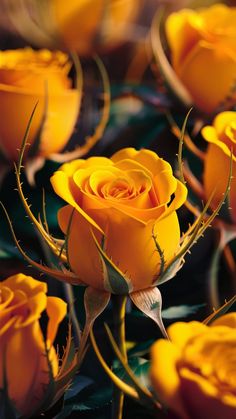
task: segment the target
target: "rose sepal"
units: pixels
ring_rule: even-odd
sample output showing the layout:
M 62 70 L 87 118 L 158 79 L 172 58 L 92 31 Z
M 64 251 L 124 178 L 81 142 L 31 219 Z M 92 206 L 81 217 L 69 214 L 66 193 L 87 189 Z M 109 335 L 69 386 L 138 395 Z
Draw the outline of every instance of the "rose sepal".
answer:
M 35 416 L 48 410 L 53 407 L 69 388 L 73 378 L 75 374 L 78 370 L 83 358 L 83 355 L 80 359 L 78 355 L 78 350 L 75 349 L 74 343 L 71 330 L 71 325 L 69 324 L 68 332 L 67 341 L 62 358 L 62 362 L 56 377 L 53 377 L 51 364 L 49 359 L 46 341 L 45 343 L 46 353 L 49 370 L 49 382 L 45 390 L 45 393 L 43 398 L 34 409 L 31 413 L 29 417 Z
M 208 325 L 212 323 L 215 320 L 219 318 L 223 315 L 227 313 L 228 311 L 233 305 L 236 301 L 236 296 L 233 296 L 229 301 L 225 302 L 225 304 L 220 307 L 216 310 L 212 311 L 214 312 L 208 316 L 203 322 L 204 324 Z
M 109 257 L 104 250 L 104 243 L 102 248 L 100 245 L 91 228 L 91 233 L 99 254 L 102 265 L 104 289 L 108 292 L 115 294 L 122 295 L 126 295 L 130 293 L 133 289 L 131 280 L 117 267 Z M 105 235 L 102 240 L 105 244 Z

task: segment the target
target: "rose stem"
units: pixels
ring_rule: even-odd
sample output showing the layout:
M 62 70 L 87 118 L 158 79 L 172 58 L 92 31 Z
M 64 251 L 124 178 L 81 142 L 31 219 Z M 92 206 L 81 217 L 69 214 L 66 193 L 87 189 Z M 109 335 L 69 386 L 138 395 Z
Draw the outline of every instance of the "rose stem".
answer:
M 114 325 L 114 329 L 116 341 L 121 352 L 124 358 L 127 360 L 126 346 L 125 335 L 125 310 L 126 306 L 127 296 L 121 295 L 113 295 L 113 309 Z M 116 386 L 114 386 L 113 393 L 112 419 L 122 419 L 123 412 L 124 394 L 123 392 L 119 390 Z

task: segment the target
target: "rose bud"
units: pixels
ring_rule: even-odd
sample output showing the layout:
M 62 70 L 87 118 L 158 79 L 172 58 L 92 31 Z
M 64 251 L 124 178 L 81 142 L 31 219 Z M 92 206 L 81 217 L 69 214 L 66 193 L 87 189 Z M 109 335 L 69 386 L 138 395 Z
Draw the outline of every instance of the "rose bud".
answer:
M 53 344 L 56 336 L 59 324 L 66 315 L 66 303 L 58 297 L 47 297 L 47 284 L 30 277 L 22 274 L 18 274 L 8 278 L 0 283 L 0 388 L 6 390 L 9 399 L 19 413 L 25 417 L 31 416 L 44 400 L 46 391 L 51 379 L 51 374 L 55 380 L 59 371 L 59 359 Z M 39 321 L 44 311 L 48 317 L 48 321 L 45 340 Z

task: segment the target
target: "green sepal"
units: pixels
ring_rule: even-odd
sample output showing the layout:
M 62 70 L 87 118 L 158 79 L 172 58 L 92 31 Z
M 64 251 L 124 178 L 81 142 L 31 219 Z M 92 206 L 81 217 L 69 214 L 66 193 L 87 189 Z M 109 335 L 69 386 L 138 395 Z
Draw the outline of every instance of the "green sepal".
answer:
M 131 361 L 133 357 L 135 358 L 139 357 L 138 358 L 142 357 L 150 352 L 150 348 L 155 341 L 157 339 L 153 338 L 151 339 L 145 340 L 144 342 L 138 343 L 128 351 L 128 357 L 130 361 Z
M 58 374 L 55 380 L 55 391 L 54 400 L 58 400 L 60 397 L 67 389 L 71 381 L 77 370 L 79 365 L 78 366 L 77 351 L 76 353 L 73 337 L 72 339 L 71 325 L 69 325 L 69 331 L 67 339 L 67 343 L 62 360 L 62 363 Z
M 208 325 L 212 323 L 212 322 L 228 312 L 233 305 L 235 304 L 236 300 L 236 296 L 234 296 L 227 302 L 217 310 L 216 310 L 203 321 L 203 323 Z
M 179 251 L 173 259 L 169 263 L 163 273 L 159 278 L 157 276 L 156 284 L 160 285 L 160 284 L 165 282 L 172 278 L 178 271 L 182 266 L 184 262 L 184 258 L 187 253 L 189 253 L 192 246 L 197 243 L 198 239 L 203 236 L 205 231 L 212 223 L 214 219 L 218 214 L 228 196 L 230 188 L 230 184 L 232 177 L 232 156 L 231 154 L 229 173 L 227 185 L 224 193 L 221 200 L 212 214 L 207 217 L 206 216 L 208 210 L 212 201 L 215 190 L 210 196 L 201 213 L 193 225 L 189 227 L 188 231 L 186 232 Z
M 65 392 L 68 388 L 78 368 L 77 354 L 75 350 L 73 339 L 71 333 L 71 325 L 69 325 L 68 337 L 67 338 L 67 344 L 64 353 L 61 366 L 59 371 L 56 377 L 53 377 L 52 369 L 47 350 L 46 351 L 47 360 L 49 369 L 49 383 L 45 387 L 45 391 L 43 399 L 39 403 L 31 414 L 33 416 L 44 412 L 48 410 L 56 404 L 59 399 L 63 396 Z
M 45 389 L 43 397 L 30 413 L 30 417 L 33 417 L 39 414 L 44 412 L 49 409 L 51 401 L 54 400 L 55 388 L 55 381 L 53 375 L 51 362 L 49 358 L 49 350 L 48 352 L 46 341 L 44 342 L 45 346 L 45 355 L 47 359 L 48 369 L 48 376 L 49 380 L 48 384 L 45 384 Z M 32 394 L 30 391 L 30 395 Z M 53 404 L 55 403 L 54 401 Z
M 148 388 L 150 387 L 149 374 L 150 365 L 150 361 L 149 361 L 144 358 L 133 356 L 134 357 L 128 359 L 128 364 L 135 376 L 139 381 L 141 385 L 143 385 Z M 130 377 L 120 363 L 116 359 L 113 364 L 113 370 L 119 378 L 120 378 L 128 384 L 132 385 L 132 381 Z
M 219 218 L 232 225 L 233 223 L 232 217 L 231 214 L 229 198 L 229 195 L 228 195 L 224 203 L 221 207 L 219 211 Z
M 104 282 L 104 287 L 106 291 L 113 294 L 124 295 L 129 294 L 132 290 L 132 284 L 129 278 L 127 278 L 125 274 L 117 267 L 107 255 L 101 246 L 98 242 L 92 230 L 91 229 L 91 233 L 99 254 L 102 265 L 103 278 Z M 104 243 L 104 237 L 103 240 Z

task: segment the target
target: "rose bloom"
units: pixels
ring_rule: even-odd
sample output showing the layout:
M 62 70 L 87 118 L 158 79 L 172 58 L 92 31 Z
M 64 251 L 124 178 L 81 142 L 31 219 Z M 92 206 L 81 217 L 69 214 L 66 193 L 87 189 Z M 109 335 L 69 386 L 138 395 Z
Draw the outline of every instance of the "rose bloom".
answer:
M 115 46 L 123 41 L 130 36 L 131 27 L 137 16 L 143 0 L 110 0 L 106 1 L 102 0 L 70 0 L 68 3 L 63 0 L 51 0 L 50 4 L 51 20 L 54 24 L 60 38 L 69 48 L 77 51 L 81 54 L 87 54 L 98 50 L 110 48 Z
M 82 282 L 100 290 L 115 292 L 104 274 L 99 254 L 92 233 L 93 232 L 97 240 L 113 263 L 121 270 L 128 283 L 129 292 L 149 288 L 154 286 L 160 272 L 161 260 L 155 244 L 154 235 L 162 251 L 166 265 L 173 258 L 179 249 L 180 229 L 176 209 L 182 205 L 186 198 L 187 191 L 185 186 L 173 176 L 171 166 L 152 151 L 144 149 L 138 151 L 132 148 L 125 148 L 115 153 L 111 158 L 99 157 L 91 157 L 86 160 L 80 159 L 64 165 L 55 173 L 51 179 L 52 185 L 56 193 L 69 204 L 60 209 L 58 215 L 59 224 L 63 232 L 68 235 L 67 246 L 68 259 L 70 267 L 80 278 Z
M 180 322 L 169 326 L 168 331 L 170 341 L 162 339 L 158 340 L 151 348 L 151 375 L 153 386 L 160 400 L 182 419 L 206 419 L 210 418 L 219 419 L 234 419 L 236 415 L 236 371 L 235 367 L 236 355 L 236 313 L 229 313 L 212 322 L 210 326 L 194 321 L 187 323 Z
M 28 122 L 34 106 L 38 103 L 36 111 L 31 125 L 28 142 L 32 144 L 31 153 L 46 157 L 63 149 L 72 134 L 78 113 L 79 95 L 78 91 L 71 86 L 71 81 L 68 76 L 71 65 L 67 55 L 58 51 L 53 52 L 46 50 L 35 51 L 29 48 L 14 50 L 0 51 L 0 148 L 9 160 L 16 160 L 20 156 L 17 150 L 21 146 Z M 37 137 L 41 128 L 40 139 Z
M 170 15 L 166 21 L 166 34 L 168 43 L 170 48 L 171 60 L 173 67 L 180 80 L 190 93 L 197 107 L 201 110 L 207 113 L 213 112 L 227 100 L 230 95 L 236 103 L 235 89 L 236 59 L 236 7 L 227 7 L 225 4 L 216 4 L 210 7 L 195 10 L 183 9 Z
M 48 354 L 51 365 L 53 376 L 56 377 L 58 370 L 58 358 L 55 350 L 53 344 L 59 324 L 66 314 L 66 303 L 59 298 L 46 296 L 47 286 L 45 283 L 38 281 L 31 277 L 22 274 L 18 274 L 8 278 L 0 283 L 0 389 L 3 389 L 5 376 L 7 384 L 8 395 L 19 413 L 23 415 L 29 415 L 43 398 L 45 396 L 46 388 L 50 378 L 50 374 L 45 345 L 47 346 Z M 46 312 L 48 317 L 48 323 L 45 343 L 39 320 L 43 312 Z
M 231 183 L 228 199 L 230 215 L 233 223 L 236 223 L 236 112 L 227 111 L 217 115 L 214 120 L 212 126 L 205 126 L 202 130 L 202 134 L 204 138 L 209 144 L 205 155 L 203 181 L 204 190 L 207 200 L 211 195 L 214 192 L 213 200 L 211 205 L 216 207 L 220 201 L 227 187 L 230 169 L 231 150 L 233 155 L 232 172 L 233 177 Z

